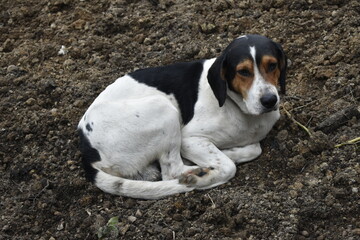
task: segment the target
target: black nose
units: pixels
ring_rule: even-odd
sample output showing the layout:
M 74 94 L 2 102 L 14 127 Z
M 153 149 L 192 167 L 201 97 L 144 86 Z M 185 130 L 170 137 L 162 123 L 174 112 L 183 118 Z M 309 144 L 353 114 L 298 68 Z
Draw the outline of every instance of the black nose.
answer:
M 266 94 L 264 95 L 260 98 L 260 100 L 261 104 L 266 108 L 272 108 L 276 105 L 277 101 L 278 100 L 276 95 L 274 94 Z

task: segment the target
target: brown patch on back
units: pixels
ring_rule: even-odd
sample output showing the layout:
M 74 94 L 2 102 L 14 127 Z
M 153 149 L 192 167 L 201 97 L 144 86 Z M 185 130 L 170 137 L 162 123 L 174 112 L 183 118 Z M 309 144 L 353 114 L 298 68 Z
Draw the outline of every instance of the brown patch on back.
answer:
M 247 93 L 249 89 L 250 89 L 254 79 L 254 65 L 252 60 L 248 59 L 246 59 L 238 64 L 236 67 L 236 73 L 234 78 L 231 83 L 232 86 L 234 90 L 241 94 L 244 99 L 247 97 Z M 249 76 L 244 76 L 238 72 L 243 70 L 247 71 L 249 72 Z
M 275 57 L 268 55 L 263 55 L 261 61 L 259 68 L 261 74 L 265 80 L 266 81 L 276 86 L 278 83 L 278 82 L 280 75 L 280 68 L 279 64 L 280 64 Z M 275 63 L 276 64 L 277 64 L 276 68 L 273 70 L 269 69 L 270 65 Z

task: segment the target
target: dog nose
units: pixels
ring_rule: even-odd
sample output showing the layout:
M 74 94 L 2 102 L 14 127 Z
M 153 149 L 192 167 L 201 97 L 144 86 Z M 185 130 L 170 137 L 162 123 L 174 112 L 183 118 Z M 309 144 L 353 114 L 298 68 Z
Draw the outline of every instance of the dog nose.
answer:
M 276 104 L 278 100 L 277 96 L 274 94 L 267 94 L 263 95 L 260 99 L 261 104 L 266 108 L 273 108 Z

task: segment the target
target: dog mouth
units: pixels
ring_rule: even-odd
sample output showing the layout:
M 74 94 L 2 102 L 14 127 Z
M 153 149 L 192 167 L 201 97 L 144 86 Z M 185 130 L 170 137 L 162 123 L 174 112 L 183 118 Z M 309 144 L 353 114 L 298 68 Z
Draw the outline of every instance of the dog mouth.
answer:
M 261 113 L 259 114 L 263 114 L 278 110 L 278 107 L 272 107 L 274 108 L 269 108 L 263 109 Z

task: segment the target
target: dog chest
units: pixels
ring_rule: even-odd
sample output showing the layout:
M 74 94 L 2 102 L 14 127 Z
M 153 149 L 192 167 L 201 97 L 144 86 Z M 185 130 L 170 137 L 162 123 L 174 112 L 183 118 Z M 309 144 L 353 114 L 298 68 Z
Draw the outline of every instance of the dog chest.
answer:
M 244 146 L 258 142 L 265 138 L 268 133 L 279 118 L 280 116 L 279 110 L 256 116 L 248 115 L 244 114 L 239 111 L 226 112 L 224 108 L 216 114 L 212 114 L 209 116 L 205 116 L 208 114 L 200 114 L 189 123 L 182 131 L 183 137 L 200 136 L 210 139 L 218 148 L 222 149 L 241 146 Z

